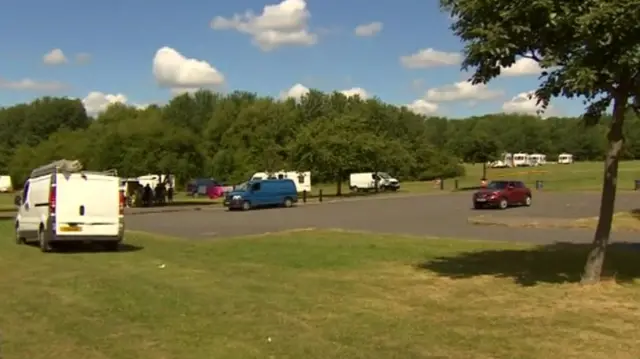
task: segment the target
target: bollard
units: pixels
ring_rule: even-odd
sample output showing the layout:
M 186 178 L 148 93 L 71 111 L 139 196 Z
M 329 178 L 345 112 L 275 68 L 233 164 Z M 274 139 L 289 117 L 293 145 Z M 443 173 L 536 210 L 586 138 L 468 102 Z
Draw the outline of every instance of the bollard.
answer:
M 535 184 L 535 188 L 538 190 L 542 190 L 544 186 L 544 182 L 541 180 L 536 180 Z
M 455 179 L 454 182 L 454 189 L 457 190 L 459 189 L 459 183 L 458 179 Z
M 638 191 L 639 189 L 640 191 L 640 180 L 635 180 L 634 183 L 634 190 Z
M 307 202 L 307 192 L 305 189 L 302 194 L 302 198 L 304 204 L 305 203 Z
M 444 180 L 440 180 L 440 190 L 444 190 Z
M 323 200 L 323 192 L 321 188 L 319 191 L 319 202 L 322 202 Z

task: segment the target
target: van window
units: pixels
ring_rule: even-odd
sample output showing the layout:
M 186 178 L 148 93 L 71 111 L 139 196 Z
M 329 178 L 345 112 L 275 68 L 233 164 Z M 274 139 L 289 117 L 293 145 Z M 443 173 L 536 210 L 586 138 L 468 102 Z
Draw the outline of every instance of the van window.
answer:
M 285 178 L 283 174 L 279 174 L 278 176 L 279 177 L 277 178 L 281 180 Z
M 259 191 L 261 187 L 261 184 L 259 183 L 254 183 L 251 188 L 253 192 L 254 191 Z
M 29 181 L 25 182 L 22 195 L 22 203 L 24 204 L 26 202 L 28 194 L 29 194 Z
M 298 177 L 298 181 L 300 184 L 304 184 L 305 182 L 305 176 L 301 174 Z

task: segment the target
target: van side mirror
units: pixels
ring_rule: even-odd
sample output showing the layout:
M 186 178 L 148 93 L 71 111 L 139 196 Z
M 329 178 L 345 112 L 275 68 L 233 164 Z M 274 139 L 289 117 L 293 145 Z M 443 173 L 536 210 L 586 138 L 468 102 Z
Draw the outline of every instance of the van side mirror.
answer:
M 22 203 L 22 199 L 20 195 L 16 195 L 14 199 L 14 203 L 16 206 L 20 206 Z

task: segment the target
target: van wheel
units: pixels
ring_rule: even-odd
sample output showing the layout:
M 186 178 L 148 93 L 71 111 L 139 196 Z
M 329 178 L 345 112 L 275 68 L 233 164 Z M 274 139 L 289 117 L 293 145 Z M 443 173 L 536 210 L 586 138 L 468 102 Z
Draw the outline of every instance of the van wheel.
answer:
M 293 205 L 293 200 L 292 202 L 291 198 L 285 198 L 284 203 L 284 207 L 289 208 L 291 208 Z
M 41 252 L 45 253 L 50 252 L 52 251 L 52 247 L 45 235 L 44 231 L 45 230 L 41 229 L 38 232 L 38 239 L 39 245 Z
M 251 209 L 251 205 L 249 201 L 244 201 L 242 207 L 243 210 L 246 211 L 250 210 Z
M 119 250 L 120 241 L 109 241 L 103 243 L 103 247 L 108 251 L 113 252 L 115 252 Z
M 15 230 L 15 243 L 18 244 L 24 244 L 25 242 L 24 238 L 20 236 L 19 231 L 19 225 L 20 224 L 16 223 Z
M 350 190 L 353 192 L 359 192 L 359 188 L 357 186 L 353 186 L 349 188 L 351 189 Z

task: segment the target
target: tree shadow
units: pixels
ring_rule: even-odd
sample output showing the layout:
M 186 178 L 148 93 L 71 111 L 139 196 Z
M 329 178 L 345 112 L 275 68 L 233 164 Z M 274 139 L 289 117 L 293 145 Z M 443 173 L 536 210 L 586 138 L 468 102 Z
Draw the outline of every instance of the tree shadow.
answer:
M 57 243 L 54 248 L 53 252 L 57 254 L 67 254 L 90 253 L 112 253 L 116 254 L 119 253 L 136 252 L 144 249 L 144 247 L 130 244 L 128 243 L 121 243 L 116 251 L 109 250 L 99 243 L 84 243 L 67 242 L 63 243 Z M 26 244 L 33 247 L 38 247 L 38 242 L 30 242 Z
M 10 221 L 14 221 L 15 219 L 16 218 L 12 216 L 0 215 L 0 222 Z
M 456 191 L 462 191 L 460 192 L 469 191 L 477 191 L 483 188 L 480 186 L 468 186 L 466 187 L 460 187 L 456 189 L 453 190 Z
M 479 276 L 492 276 L 500 278 L 511 278 L 516 283 L 522 286 L 532 286 L 542 283 L 574 283 L 580 281 L 583 268 L 591 245 L 561 242 L 538 246 L 530 249 L 496 250 L 490 250 L 467 252 L 461 253 L 455 256 L 435 258 L 416 265 L 420 269 L 427 270 L 442 276 L 454 279 L 464 279 Z M 621 242 L 610 244 L 607 253 L 602 277 L 613 279 L 621 283 L 632 281 L 640 276 L 640 243 Z

